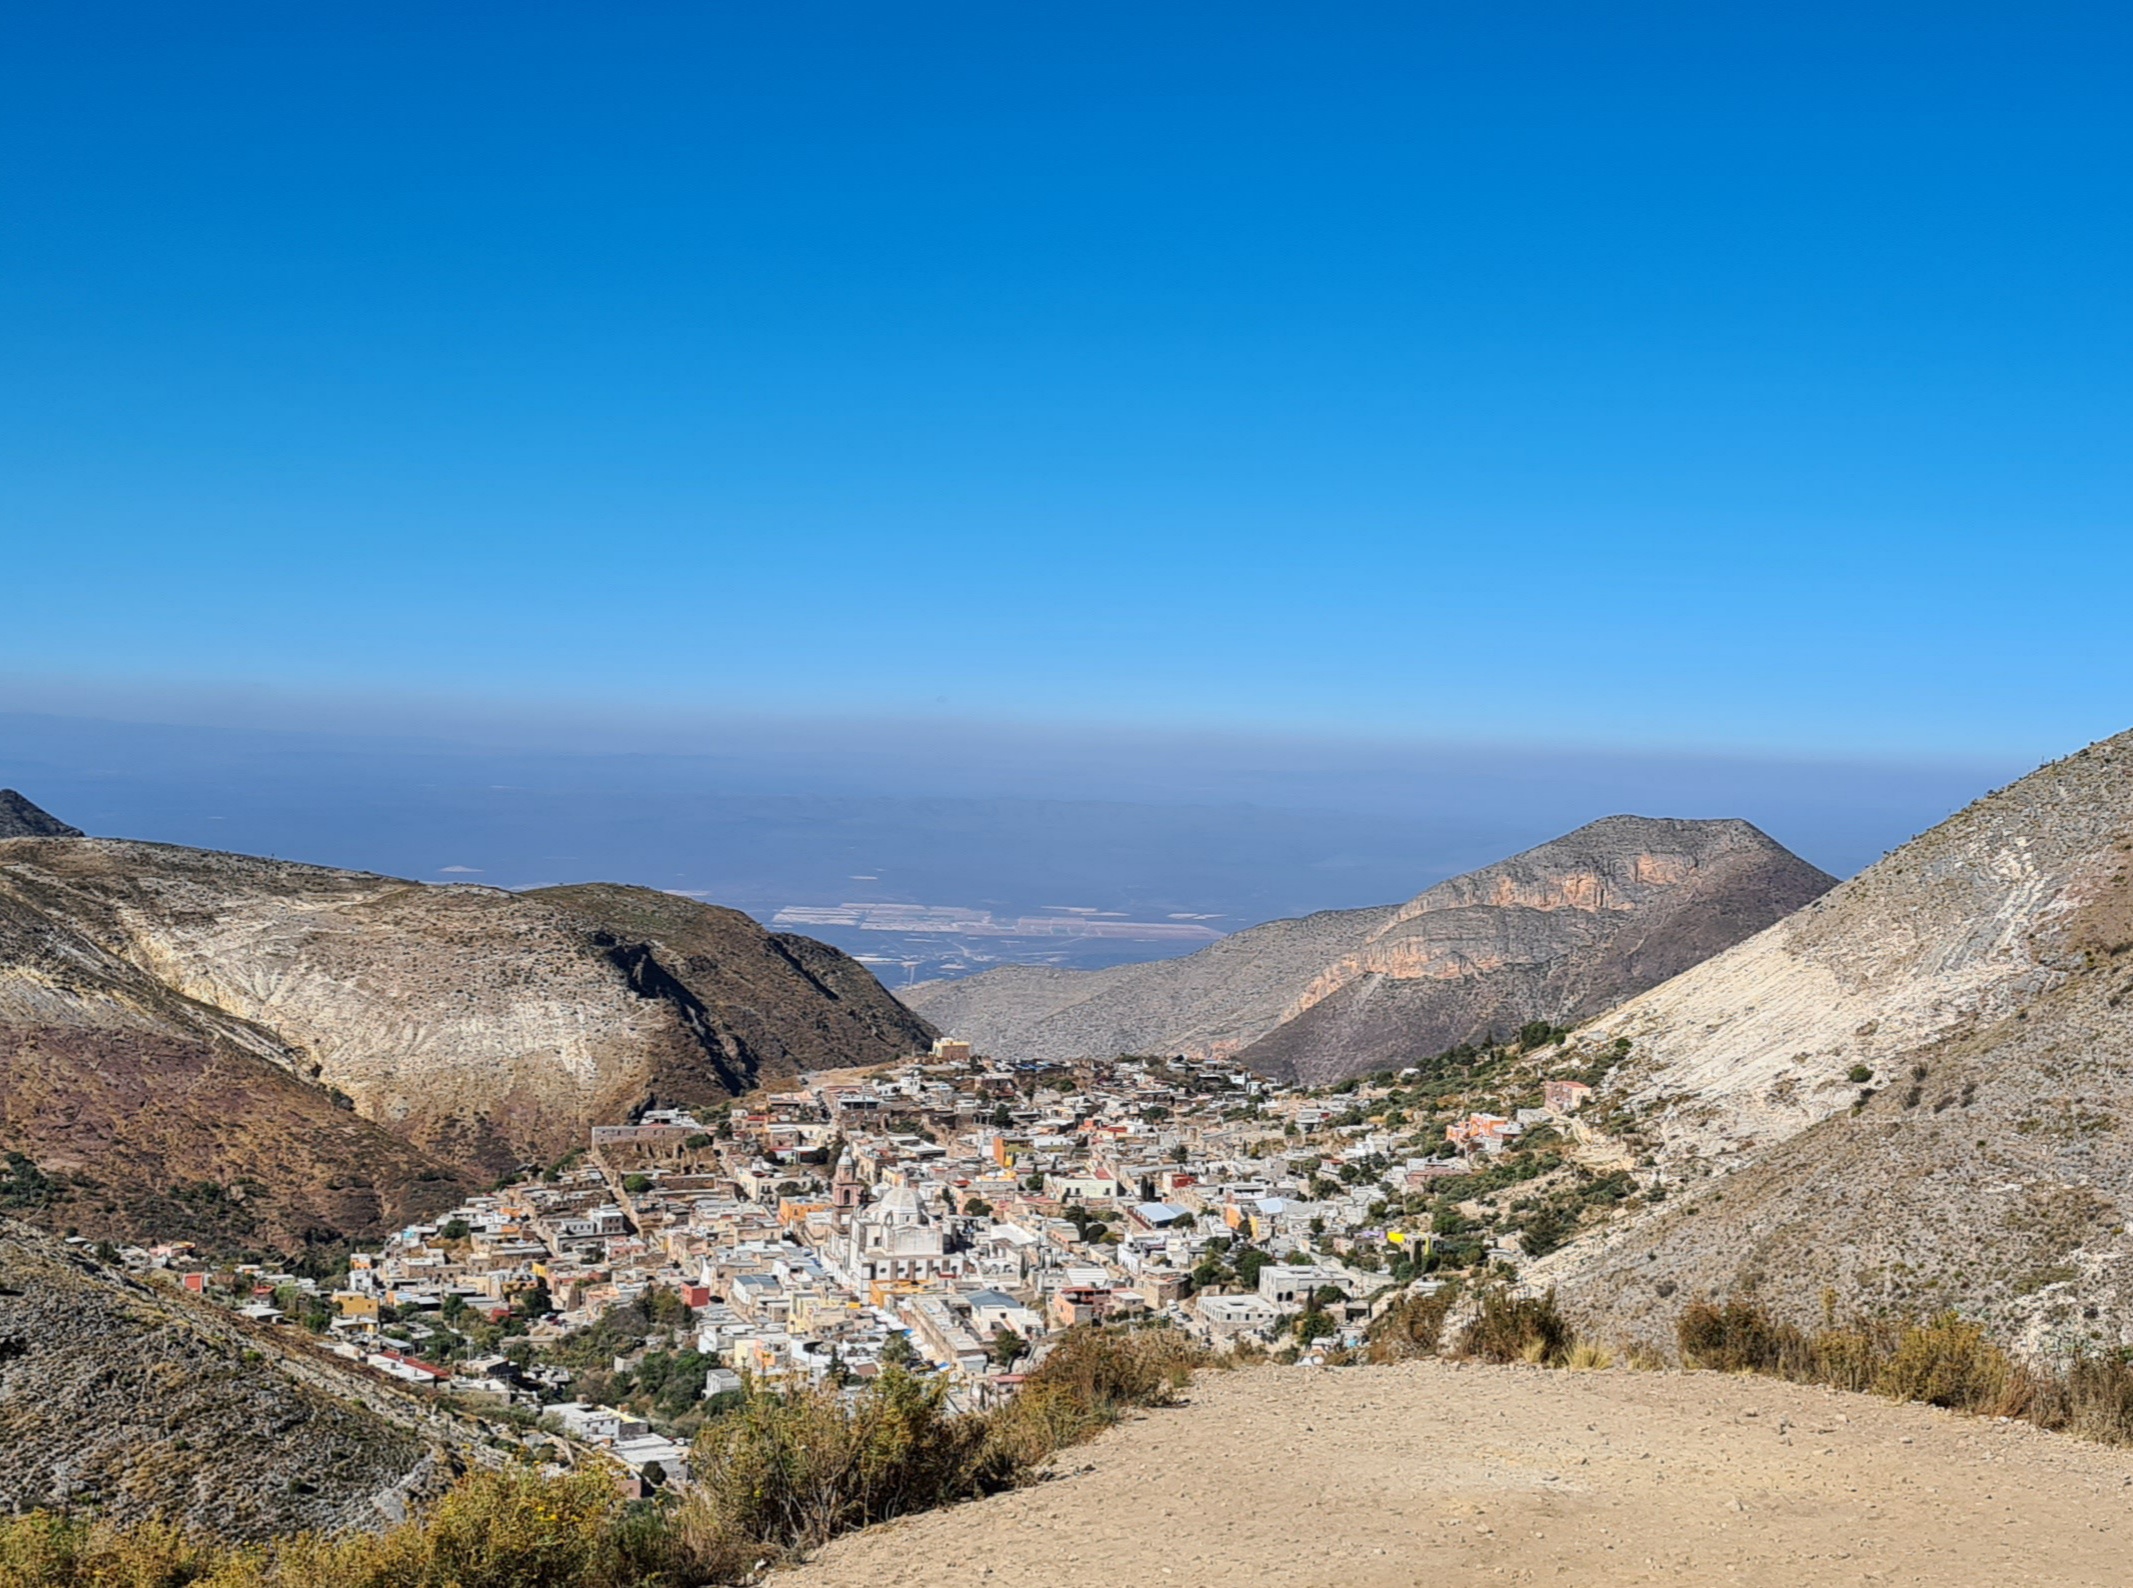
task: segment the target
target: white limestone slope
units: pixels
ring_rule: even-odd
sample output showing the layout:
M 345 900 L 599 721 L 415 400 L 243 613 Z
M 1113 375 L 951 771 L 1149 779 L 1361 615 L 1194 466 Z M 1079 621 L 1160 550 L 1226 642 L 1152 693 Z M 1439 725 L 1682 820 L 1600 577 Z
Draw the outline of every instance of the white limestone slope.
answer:
M 1874 1087 L 1905 1083 L 1908 1057 L 1927 1044 L 2014 1014 L 2064 979 L 2071 966 L 2053 928 L 2126 862 L 2122 846 L 2133 834 L 2133 734 L 2124 734 L 2052 764 L 1976 803 L 1790 917 L 1585 1025 L 1568 1046 L 1587 1054 L 1628 1038 L 1631 1056 L 1608 1087 L 1642 1117 L 1663 1161 L 1678 1169 L 1698 1159 L 1729 1168 L 1741 1153 L 1789 1136 L 1853 1102 L 1860 1089 L 1847 1075 L 1858 1064 L 1872 1068 Z

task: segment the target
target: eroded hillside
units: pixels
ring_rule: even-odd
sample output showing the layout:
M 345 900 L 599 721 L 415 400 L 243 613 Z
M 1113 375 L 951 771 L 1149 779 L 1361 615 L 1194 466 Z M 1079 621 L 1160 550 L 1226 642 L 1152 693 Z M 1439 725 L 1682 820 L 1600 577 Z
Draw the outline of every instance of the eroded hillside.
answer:
M 440 1461 L 410 1429 L 287 1374 L 222 1317 L 164 1289 L 102 1264 L 22 1225 L 0 1218 L 0 1512 L 64 1507 L 125 1522 L 158 1517 L 228 1538 L 255 1538 L 302 1529 L 375 1525 L 384 1517 L 377 1501 L 420 1484 Z
M 596 884 L 538 890 L 524 896 L 582 919 L 620 951 L 634 985 L 659 976 L 675 984 L 664 993 L 684 1007 L 684 1018 L 705 1043 L 723 1055 L 731 1074 L 758 1077 L 886 1062 L 924 1050 L 936 1033 L 889 994 L 866 968 L 840 951 L 805 936 L 768 932 L 742 912 L 642 888 Z
M 0 887 L 0 1155 L 0 1209 L 99 1237 L 133 1240 L 187 1236 L 227 1249 L 261 1245 L 287 1251 L 314 1242 L 373 1236 L 450 1204 L 472 1188 L 472 1177 L 423 1153 L 299 1074 L 299 1057 L 269 1032 L 184 997 L 134 965 L 38 913 Z
M 1392 918 L 1395 906 L 1276 920 L 1231 935 L 1188 957 L 1085 971 L 1011 965 L 965 979 L 927 983 L 901 990 L 899 996 L 945 1032 L 970 1039 L 980 1050 L 1006 1057 L 1053 1061 L 1141 1052 L 1232 1052 L 1263 1036 L 1330 962 L 1366 943 L 1372 932 Z
M 372 1233 L 523 1163 L 549 1163 L 584 1143 L 586 1129 L 653 1103 L 716 1102 L 799 1069 L 883 1063 L 924 1048 L 933 1033 L 851 960 L 819 943 L 769 934 L 742 915 L 639 889 L 600 886 L 534 897 L 158 845 L 74 838 L 17 838 L 0 843 L 0 1146 L 28 1156 L 49 1181 L 42 1201 L 17 1200 L 18 1209 L 45 1218 L 56 1194 L 79 1226 L 122 1235 L 189 1234 L 269 1242 Z
M 1855 1100 L 1849 1071 L 1862 1064 L 1885 1082 L 1920 1048 L 1994 1026 L 2068 979 L 2085 961 L 2068 929 L 2125 864 L 2122 843 L 2133 830 L 2133 735 L 2125 735 L 2059 761 L 1977 802 L 1776 926 L 1593 1021 L 1577 1037 L 1581 1049 L 1629 1039 L 1636 1059 L 1617 1081 L 1669 1160 L 1723 1159 L 1788 1135 Z
M 1626 1040 L 1631 1055 L 1608 1085 L 1606 1122 L 1676 1194 L 1601 1238 L 1589 1238 L 1533 1267 L 1528 1280 L 1553 1284 L 1581 1315 L 1660 1342 L 1687 1298 L 1749 1297 L 1798 1322 L 1818 1322 L 1826 1308 L 1912 1315 L 1956 1305 L 2032 1351 L 2059 1352 L 2129 1344 L 2133 1294 L 2122 1274 L 2133 1207 L 2133 734 L 2089 748 L 1979 802 L 1789 920 L 1583 1028 L 1564 1062 Z

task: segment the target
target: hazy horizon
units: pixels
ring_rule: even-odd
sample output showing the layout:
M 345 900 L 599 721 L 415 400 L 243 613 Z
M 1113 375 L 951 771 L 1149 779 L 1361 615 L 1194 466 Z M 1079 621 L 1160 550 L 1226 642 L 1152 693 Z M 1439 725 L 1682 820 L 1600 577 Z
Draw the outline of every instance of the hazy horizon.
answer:
M 1865 762 L 1208 734 L 1155 739 L 1139 730 L 1032 732 L 976 723 L 833 723 L 768 719 L 670 732 L 671 748 L 651 750 L 652 724 L 610 720 L 600 749 L 520 723 L 431 722 L 429 735 L 366 733 L 344 726 L 305 731 L 0 710 L 0 781 L 91 833 L 254 853 L 441 882 L 475 882 L 515 889 L 589 880 L 633 882 L 722 903 L 865 956 L 891 984 L 1009 961 L 1091 966 L 1190 951 L 1213 937 L 1273 918 L 1394 901 L 1608 814 L 1741 817 L 1835 875 L 1851 873 L 1976 796 L 2030 768 L 2010 762 Z M 1012 923 L 1077 915 L 1127 936 L 1016 932 Z M 900 923 L 895 906 L 990 914 L 975 933 L 941 916 Z M 863 923 L 820 919 L 826 907 L 874 906 Z

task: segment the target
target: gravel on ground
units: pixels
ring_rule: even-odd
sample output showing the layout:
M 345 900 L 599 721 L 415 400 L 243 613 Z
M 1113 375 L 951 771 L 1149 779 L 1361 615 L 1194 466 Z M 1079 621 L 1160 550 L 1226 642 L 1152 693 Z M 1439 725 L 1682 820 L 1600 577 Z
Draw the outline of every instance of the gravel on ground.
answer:
M 887 1524 L 835 1542 L 809 1562 L 774 1577 L 773 1588 L 1189 1588 L 1283 1584 L 1283 1588 L 1441 1588 L 1496 1583 L 1813 1585 L 1878 1583 L 1912 1585 L 2108 1584 L 2133 1581 L 2133 1454 L 2007 1423 L 1771 1380 L 1703 1373 L 1575 1372 L 1431 1362 L 1338 1370 L 1266 1367 L 1202 1374 L 1185 1406 L 1148 1413 L 1059 1458 L 1057 1476 L 1005 1495 Z

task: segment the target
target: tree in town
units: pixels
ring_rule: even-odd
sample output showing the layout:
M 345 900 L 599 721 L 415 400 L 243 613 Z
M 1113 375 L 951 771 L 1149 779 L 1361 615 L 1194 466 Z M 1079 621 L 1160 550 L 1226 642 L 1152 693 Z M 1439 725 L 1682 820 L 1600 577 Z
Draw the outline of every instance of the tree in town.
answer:
M 996 1333 L 991 1343 L 990 1352 L 993 1361 L 1003 1371 L 1011 1370 L 1014 1364 L 1028 1349 L 1026 1340 L 1013 1329 L 1003 1326 Z

